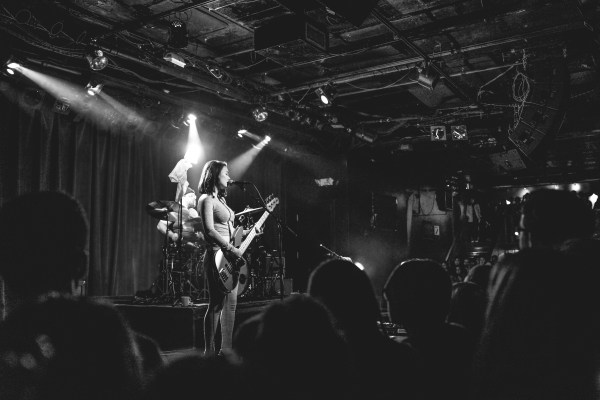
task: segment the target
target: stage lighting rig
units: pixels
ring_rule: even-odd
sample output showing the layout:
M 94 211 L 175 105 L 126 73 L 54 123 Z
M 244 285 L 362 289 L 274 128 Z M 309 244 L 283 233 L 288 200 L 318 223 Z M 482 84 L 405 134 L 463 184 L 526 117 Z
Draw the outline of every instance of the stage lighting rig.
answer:
M 262 122 L 266 120 L 268 116 L 268 112 L 264 106 L 262 106 L 256 108 L 252 110 L 252 114 L 256 121 L 258 122 Z
M 336 90 L 334 86 L 330 84 L 328 84 L 323 86 L 316 89 L 315 92 L 323 104 L 328 106 L 332 104 L 336 94 Z
M 10 75 L 14 75 L 17 70 L 22 67 L 22 64 L 15 58 L 11 56 L 4 64 L 4 68 L 6 73 Z
M 440 77 L 438 73 L 432 68 L 430 62 L 417 68 L 418 74 L 417 83 L 428 90 L 433 91 Z
M 85 88 L 87 92 L 88 95 L 93 96 L 98 95 L 102 90 L 104 85 L 105 84 L 95 79 L 92 79 L 86 86 Z
M 97 71 L 104 69 L 108 64 L 108 58 L 104 54 L 102 50 L 96 48 L 90 51 L 86 56 L 87 62 L 88 60 L 89 65 L 92 70 Z

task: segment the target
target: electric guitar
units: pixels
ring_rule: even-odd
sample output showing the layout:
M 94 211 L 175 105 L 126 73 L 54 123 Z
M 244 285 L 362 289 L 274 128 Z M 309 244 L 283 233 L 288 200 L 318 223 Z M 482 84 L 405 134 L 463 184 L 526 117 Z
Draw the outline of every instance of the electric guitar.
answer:
M 235 260 L 233 256 L 226 255 L 220 248 L 215 255 L 215 265 L 217 270 L 218 284 L 224 293 L 229 293 L 237 286 L 239 278 L 240 270 L 245 264 L 246 262 L 243 257 Z M 261 227 L 270 214 L 279 202 L 279 198 L 270 198 L 272 199 L 267 198 L 266 210 L 261 217 L 256 223 L 238 248 L 243 254 L 257 234 L 257 230 Z M 237 234 L 234 234 L 234 239 Z

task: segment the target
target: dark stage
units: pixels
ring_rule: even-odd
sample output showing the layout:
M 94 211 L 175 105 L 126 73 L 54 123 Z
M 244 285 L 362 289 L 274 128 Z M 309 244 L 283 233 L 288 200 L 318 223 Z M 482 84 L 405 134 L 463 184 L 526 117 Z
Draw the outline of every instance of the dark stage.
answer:
M 112 302 L 127 320 L 134 330 L 150 337 L 156 341 L 163 352 L 195 349 L 200 350 L 204 349 L 203 326 L 203 320 L 208 303 L 196 303 L 189 306 L 160 304 L 136 304 L 133 296 L 114 296 L 112 297 L 98 297 Z M 271 302 L 279 301 L 279 297 L 261 300 L 251 300 L 239 299 L 236 315 L 236 327 L 268 306 Z

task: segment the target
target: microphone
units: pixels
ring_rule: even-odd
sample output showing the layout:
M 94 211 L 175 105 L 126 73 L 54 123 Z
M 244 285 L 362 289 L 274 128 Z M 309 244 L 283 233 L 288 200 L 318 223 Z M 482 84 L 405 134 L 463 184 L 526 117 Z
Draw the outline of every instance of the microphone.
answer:
M 231 185 L 237 185 L 241 186 L 249 184 L 251 184 L 252 183 L 247 181 L 229 180 L 228 182 L 228 186 Z

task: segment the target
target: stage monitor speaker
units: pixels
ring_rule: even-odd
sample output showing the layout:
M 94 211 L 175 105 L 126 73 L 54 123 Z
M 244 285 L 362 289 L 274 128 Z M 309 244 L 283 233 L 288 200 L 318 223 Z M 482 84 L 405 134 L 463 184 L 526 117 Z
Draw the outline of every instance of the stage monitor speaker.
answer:
M 357 27 L 361 25 L 369 15 L 373 9 L 377 4 L 378 0 L 359 0 L 355 1 L 343 0 L 322 0 L 321 2 L 326 5 L 329 9 L 338 14 Z
M 568 99 L 569 77 L 565 63 L 561 60 L 551 65 L 539 67 L 530 74 L 528 74 L 531 93 L 526 102 L 520 119 L 515 127 L 509 134 L 509 138 L 522 153 L 529 155 L 540 145 L 546 136 L 550 136 L 556 133 L 560 127 L 565 113 L 565 103 Z

